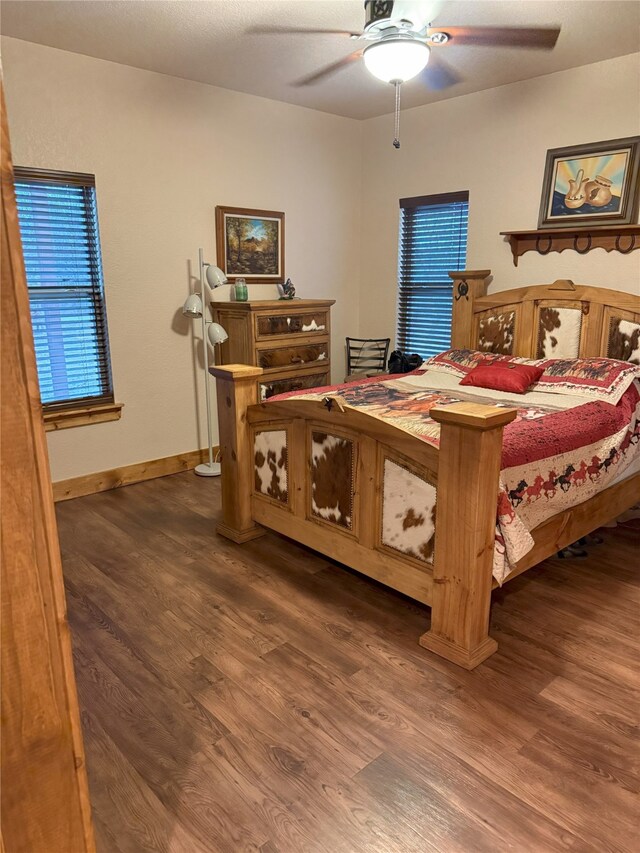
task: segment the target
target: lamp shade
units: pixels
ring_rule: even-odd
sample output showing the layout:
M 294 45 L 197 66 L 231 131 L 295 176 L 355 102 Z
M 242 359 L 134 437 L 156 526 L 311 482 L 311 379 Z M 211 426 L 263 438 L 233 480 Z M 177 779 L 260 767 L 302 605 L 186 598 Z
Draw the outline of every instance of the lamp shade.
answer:
M 228 279 L 224 273 L 218 266 L 208 265 L 205 273 L 207 282 L 212 289 L 228 283 Z
M 213 345 L 219 344 L 224 342 L 228 339 L 228 335 L 225 329 L 219 324 L 214 322 L 209 324 L 207 334 L 210 344 Z
M 202 316 L 202 302 L 200 296 L 194 293 L 187 297 L 183 305 L 182 311 L 183 315 L 192 318 L 198 318 Z
M 405 38 L 388 38 L 367 46 L 364 51 L 364 61 L 367 68 L 374 76 L 385 82 L 405 82 L 413 78 L 425 68 L 429 59 L 430 49 L 425 43 Z

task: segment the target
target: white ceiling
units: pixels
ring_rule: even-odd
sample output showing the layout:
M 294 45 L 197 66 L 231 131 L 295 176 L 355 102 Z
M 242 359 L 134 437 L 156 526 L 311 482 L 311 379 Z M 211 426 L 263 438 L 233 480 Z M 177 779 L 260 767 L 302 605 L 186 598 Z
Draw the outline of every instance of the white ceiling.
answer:
M 345 29 L 361 32 L 364 22 L 363 0 L 181 0 L 84 0 L 77 2 L 50 0 L 2 0 L 0 30 L 5 35 L 124 64 L 359 119 L 393 111 L 393 88 L 372 78 L 360 61 L 313 86 L 297 87 L 291 83 L 348 54 L 361 44 L 337 35 L 259 35 L 247 33 L 250 27 L 269 26 Z M 640 4 L 635 0 L 518 0 L 455 2 L 445 2 L 433 22 L 438 25 L 562 25 L 562 30 L 554 51 L 452 46 L 441 48 L 441 55 L 464 79 L 444 92 L 429 91 L 418 78 L 402 86 L 403 109 L 618 56 L 640 50 Z

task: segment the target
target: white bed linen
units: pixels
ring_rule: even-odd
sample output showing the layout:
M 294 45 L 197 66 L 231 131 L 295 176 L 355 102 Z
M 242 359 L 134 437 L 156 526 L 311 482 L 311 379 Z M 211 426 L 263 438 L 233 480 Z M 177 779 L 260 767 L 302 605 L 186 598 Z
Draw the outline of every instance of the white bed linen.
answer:
M 533 391 L 528 391 L 523 394 L 518 394 L 471 386 L 460 385 L 461 379 L 448 372 L 431 368 L 422 373 L 409 375 L 389 381 L 394 387 L 411 392 L 427 389 L 455 392 L 457 396 L 468 398 L 476 402 L 504 406 L 512 405 L 521 408 L 531 405 L 562 410 L 574 408 L 591 402 L 591 398 L 575 394 Z

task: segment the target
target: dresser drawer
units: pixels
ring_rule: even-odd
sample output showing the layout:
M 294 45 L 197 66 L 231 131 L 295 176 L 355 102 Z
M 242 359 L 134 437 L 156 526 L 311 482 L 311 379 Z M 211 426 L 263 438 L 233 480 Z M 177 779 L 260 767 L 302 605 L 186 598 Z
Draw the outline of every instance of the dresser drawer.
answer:
M 318 362 L 329 362 L 329 345 L 327 340 L 323 341 L 294 344 L 287 346 L 282 346 L 266 348 L 257 348 L 256 353 L 257 365 L 267 370 L 296 367 L 310 366 Z
M 304 375 L 300 375 L 280 379 L 274 378 L 258 382 L 258 397 L 261 402 L 271 397 L 279 394 L 325 386 L 330 384 L 330 377 L 329 372 L 323 371 Z
M 328 334 L 329 326 L 329 314 L 327 309 L 319 309 L 315 311 L 297 312 L 293 311 L 256 315 L 256 340 L 262 340 L 277 336 L 300 334 L 310 335 L 317 334 Z

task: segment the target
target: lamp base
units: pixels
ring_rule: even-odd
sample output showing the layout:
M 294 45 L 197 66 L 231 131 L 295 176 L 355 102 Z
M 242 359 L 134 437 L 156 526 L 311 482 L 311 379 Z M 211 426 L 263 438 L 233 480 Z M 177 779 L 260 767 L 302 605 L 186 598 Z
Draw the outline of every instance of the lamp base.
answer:
M 196 474 L 200 476 L 207 477 L 220 476 L 221 472 L 221 467 L 220 463 L 203 463 L 196 466 L 194 470 Z

